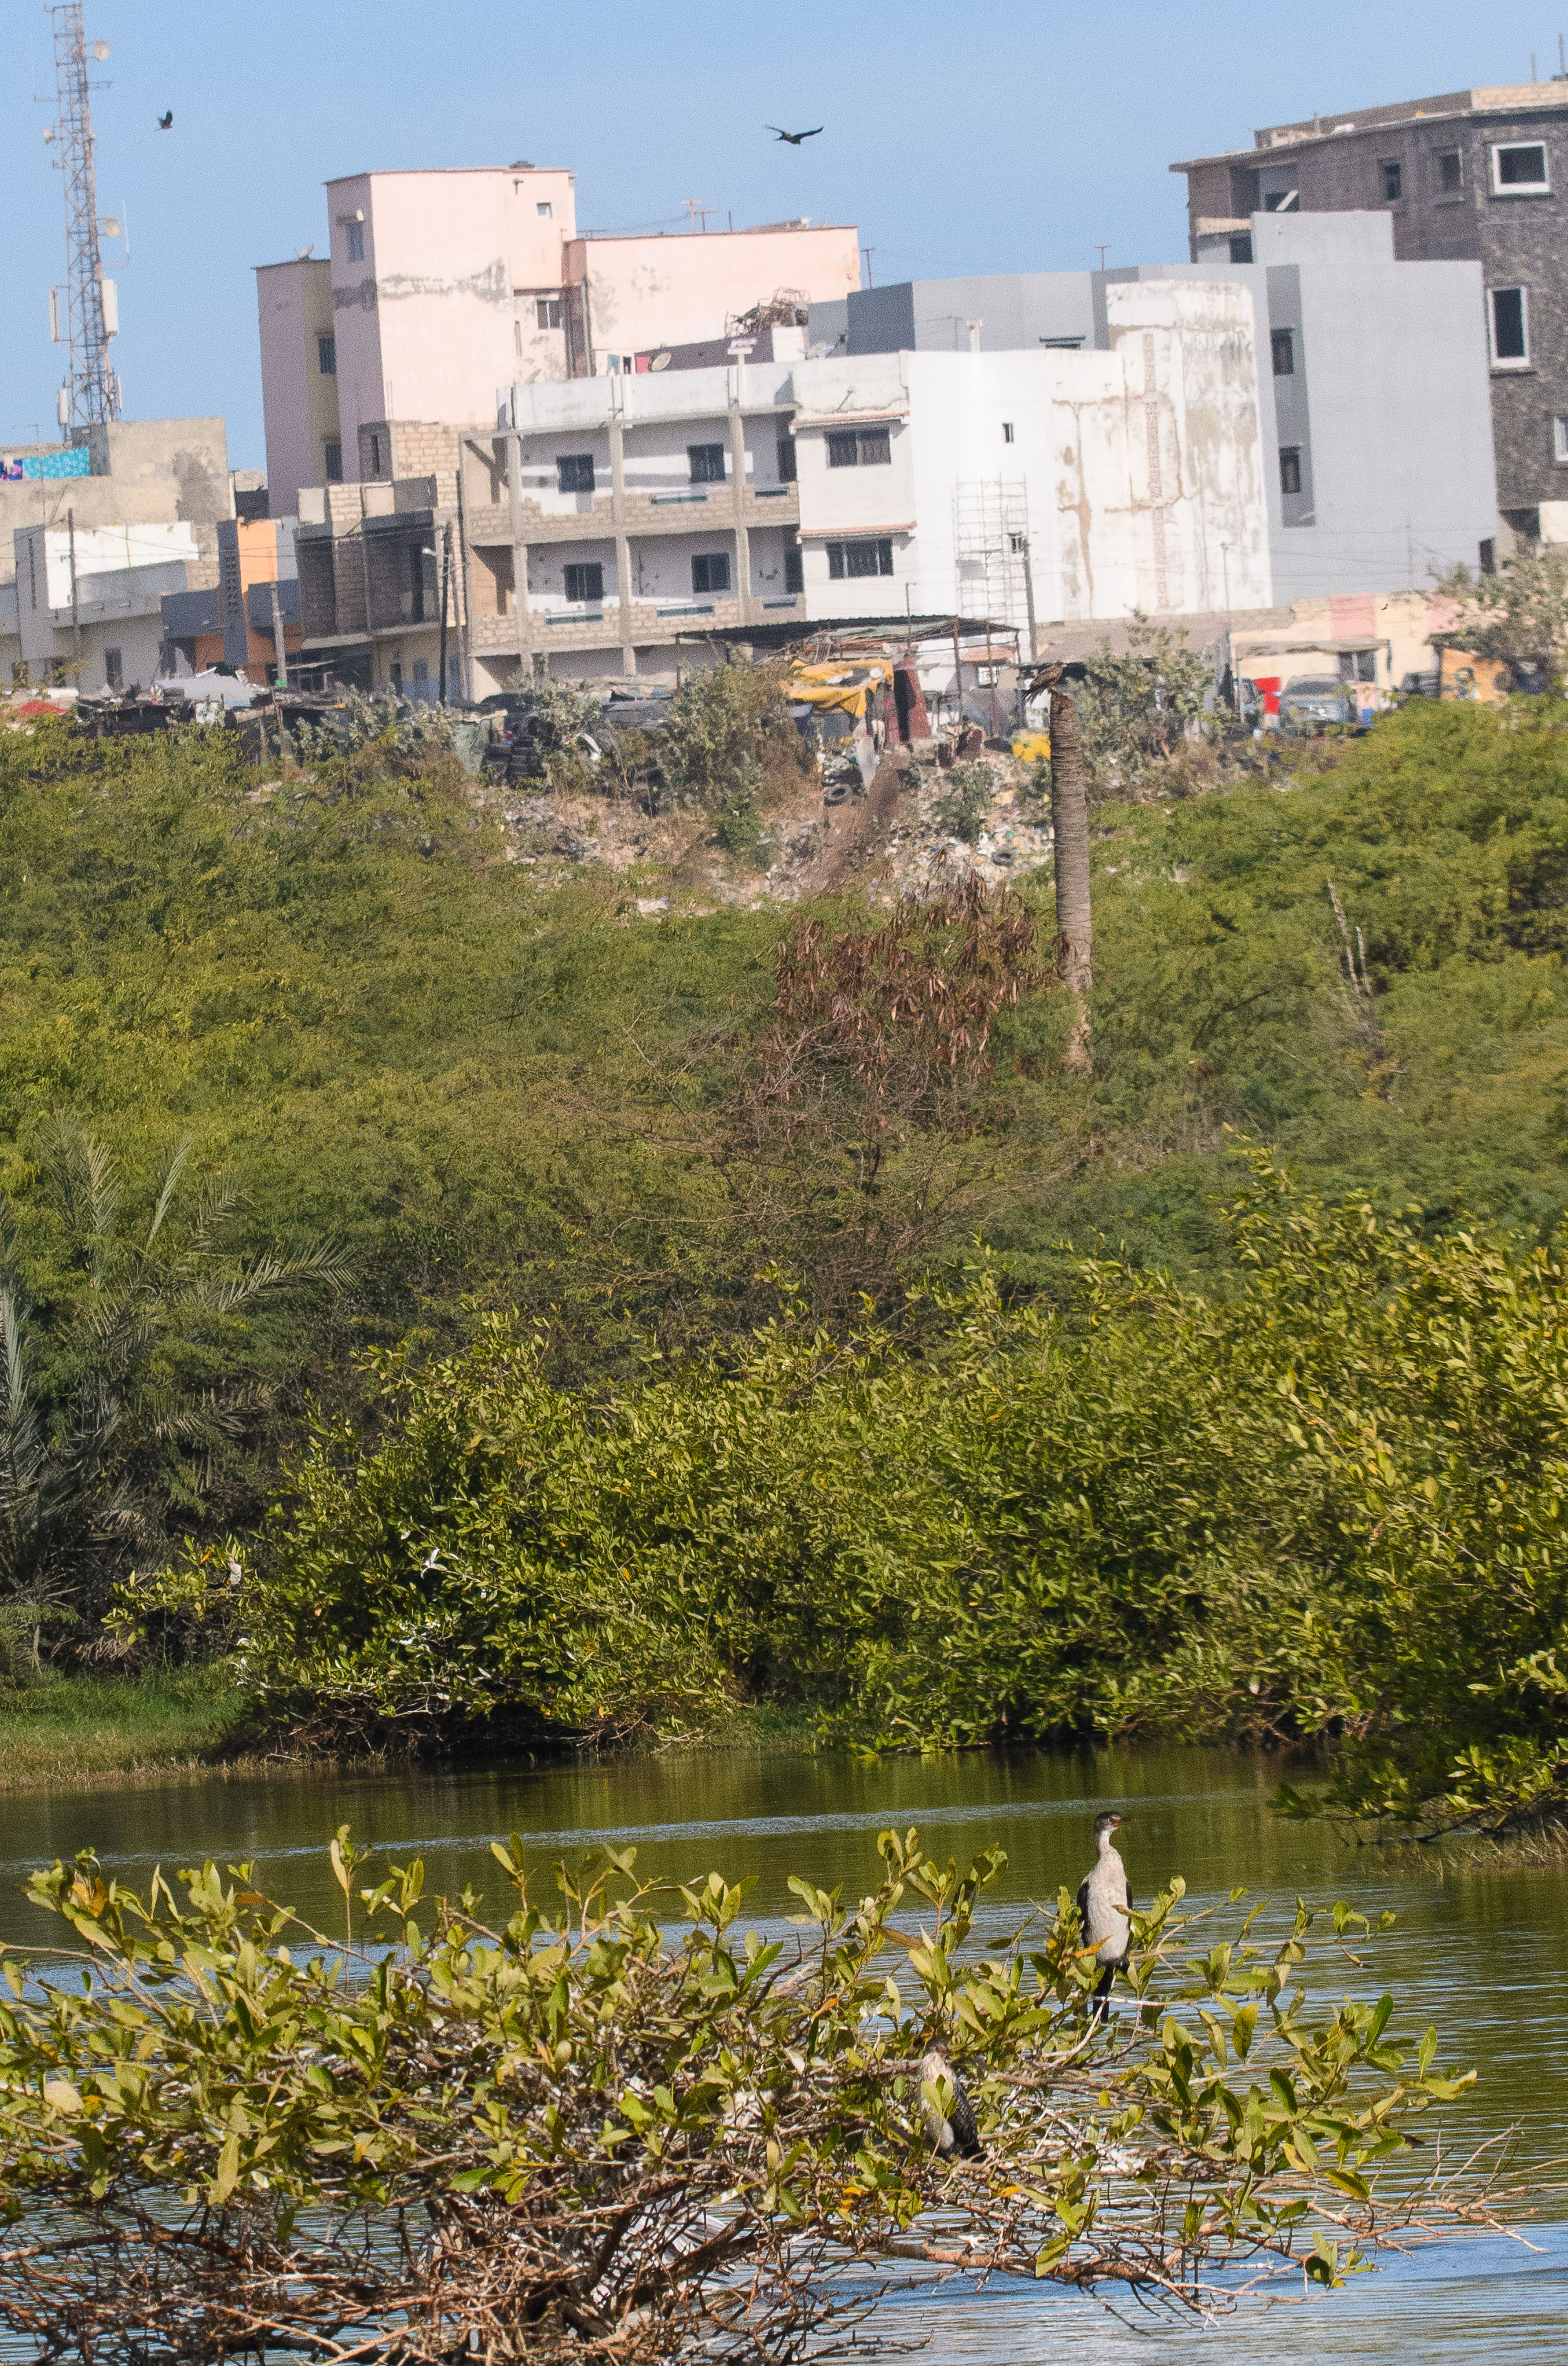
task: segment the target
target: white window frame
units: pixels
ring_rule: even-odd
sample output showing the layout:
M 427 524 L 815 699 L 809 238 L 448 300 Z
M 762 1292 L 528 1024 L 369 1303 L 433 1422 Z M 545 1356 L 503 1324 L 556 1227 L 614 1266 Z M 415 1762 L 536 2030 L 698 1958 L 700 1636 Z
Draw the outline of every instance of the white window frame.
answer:
M 1489 287 L 1486 292 L 1487 330 L 1491 369 L 1495 371 L 1525 371 L 1532 367 L 1529 287 L 1521 285 L 1516 287 Z M 1495 300 L 1499 294 L 1517 292 L 1521 299 L 1521 313 L 1525 350 L 1522 356 L 1499 358 L 1496 350 Z
M 1504 141 L 1493 143 L 1490 150 L 1492 169 L 1492 195 L 1505 198 L 1526 197 L 1551 193 L 1550 152 L 1544 139 L 1539 140 Z M 1540 182 L 1505 184 L 1501 178 L 1501 158 L 1506 153 L 1528 148 L 1540 150 L 1546 176 Z
M 1553 418 L 1553 457 L 1556 464 L 1568 466 L 1568 414 L 1555 414 Z

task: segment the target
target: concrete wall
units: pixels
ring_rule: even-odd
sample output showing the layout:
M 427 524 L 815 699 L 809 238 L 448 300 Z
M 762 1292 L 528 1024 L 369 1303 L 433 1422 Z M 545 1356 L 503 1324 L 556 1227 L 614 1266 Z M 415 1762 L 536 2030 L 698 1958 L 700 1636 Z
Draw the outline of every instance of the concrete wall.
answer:
M 538 294 L 560 296 L 565 245 L 575 233 L 573 175 L 564 170 L 523 167 L 367 175 L 328 183 L 333 310 L 338 337 L 338 408 L 350 468 L 362 424 L 392 417 L 457 422 L 492 415 L 497 386 L 519 377 L 562 377 L 567 374 L 566 332 L 537 328 Z M 349 255 L 353 228 L 363 231 L 363 258 Z
M 65 524 L 69 513 L 79 532 L 113 525 L 183 521 L 208 526 L 232 514 L 224 422 L 220 418 L 118 422 L 88 431 L 96 474 L 87 478 L 0 482 L 0 581 L 14 580 L 15 534 L 21 528 Z
M 18 529 L 14 540 L 20 656 L 34 680 L 44 681 L 59 667 L 85 689 L 104 688 L 107 679 L 106 650 L 118 649 L 122 683 L 149 682 L 154 676 L 162 638 L 162 596 L 187 589 L 187 570 L 198 555 L 198 528 L 188 524 L 148 524 L 74 531 L 41 525 Z
M 1001 275 L 907 282 L 852 293 L 847 299 L 848 349 L 852 354 L 899 349 L 967 351 L 972 344 L 970 323 L 977 321 L 979 351 L 1032 349 L 1077 338 L 1086 346 L 1095 343 L 1091 273 L 1077 273 Z
M 694 343 L 721 334 L 728 320 L 785 289 L 799 291 L 809 304 L 844 299 L 860 283 L 859 236 L 855 226 L 786 226 L 723 232 L 579 239 L 568 250 L 567 276 L 584 290 L 589 355 L 595 373 L 604 371 L 612 355 L 623 360 L 640 350 Z
M 326 444 L 342 442 L 336 377 L 321 371 L 319 339 L 335 336 L 330 263 L 321 257 L 258 267 L 256 278 L 269 504 L 276 515 L 296 514 L 299 489 L 326 481 Z

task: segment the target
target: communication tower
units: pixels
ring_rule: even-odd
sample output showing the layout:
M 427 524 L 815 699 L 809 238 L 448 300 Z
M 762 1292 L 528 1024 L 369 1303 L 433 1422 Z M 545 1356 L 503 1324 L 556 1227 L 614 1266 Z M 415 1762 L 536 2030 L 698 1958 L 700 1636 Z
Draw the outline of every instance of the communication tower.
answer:
M 119 383 L 110 361 L 110 338 L 118 327 L 116 290 L 104 279 L 101 262 L 89 94 L 88 58 L 81 0 L 64 0 L 49 7 L 53 28 L 58 120 L 44 136 L 57 144 L 56 164 L 63 178 L 67 235 L 65 343 L 68 348 L 67 376 L 62 390 L 61 426 L 65 429 L 114 421 L 121 411 Z M 94 43 L 95 57 L 107 56 L 107 44 Z

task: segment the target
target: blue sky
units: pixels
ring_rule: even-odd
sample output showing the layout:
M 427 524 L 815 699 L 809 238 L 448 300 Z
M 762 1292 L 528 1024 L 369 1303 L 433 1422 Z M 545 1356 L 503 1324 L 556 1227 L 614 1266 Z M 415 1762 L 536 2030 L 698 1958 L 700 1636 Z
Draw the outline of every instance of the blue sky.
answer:
M 1102 241 L 1112 263 L 1184 256 L 1183 183 L 1166 170 L 1171 159 L 1247 143 L 1254 125 L 1480 84 L 1529 80 L 1533 49 L 1543 78 L 1557 67 L 1559 19 L 1511 0 L 1427 0 L 1420 7 L 1322 0 L 1310 11 L 1214 0 L 1200 6 L 984 0 L 799 0 L 761 7 L 702 0 L 545 8 L 457 0 L 87 0 L 87 35 L 112 44 L 94 101 L 100 213 L 129 211 L 130 259 L 107 243 L 105 266 L 120 287 L 119 366 L 130 416 L 225 413 L 233 466 L 260 465 L 263 456 L 253 266 L 324 242 L 323 179 L 361 169 L 534 162 L 574 168 L 582 227 L 674 226 L 690 197 L 742 223 L 795 215 L 858 223 L 878 282 L 927 274 L 1085 267 Z M 62 188 L 42 138 L 53 83 L 49 19 L 35 0 L 12 0 L 0 96 L 0 189 L 7 237 L 0 289 L 0 442 L 52 426 L 60 356 L 48 339 L 48 288 L 64 271 Z M 768 122 L 827 127 L 801 152 L 769 140 Z

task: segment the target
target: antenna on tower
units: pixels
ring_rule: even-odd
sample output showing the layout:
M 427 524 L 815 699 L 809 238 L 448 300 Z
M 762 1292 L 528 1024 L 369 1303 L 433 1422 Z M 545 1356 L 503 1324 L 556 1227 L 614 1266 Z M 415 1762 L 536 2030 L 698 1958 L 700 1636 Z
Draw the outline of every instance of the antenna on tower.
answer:
M 66 318 L 67 375 L 61 405 L 62 428 L 110 422 L 120 414 L 120 389 L 110 362 L 109 339 L 118 328 L 117 291 L 104 280 L 100 255 L 87 59 L 82 0 L 64 0 L 49 7 L 53 25 L 58 119 L 53 130 L 64 187 L 67 241 Z M 107 43 L 94 42 L 94 58 L 107 56 Z

